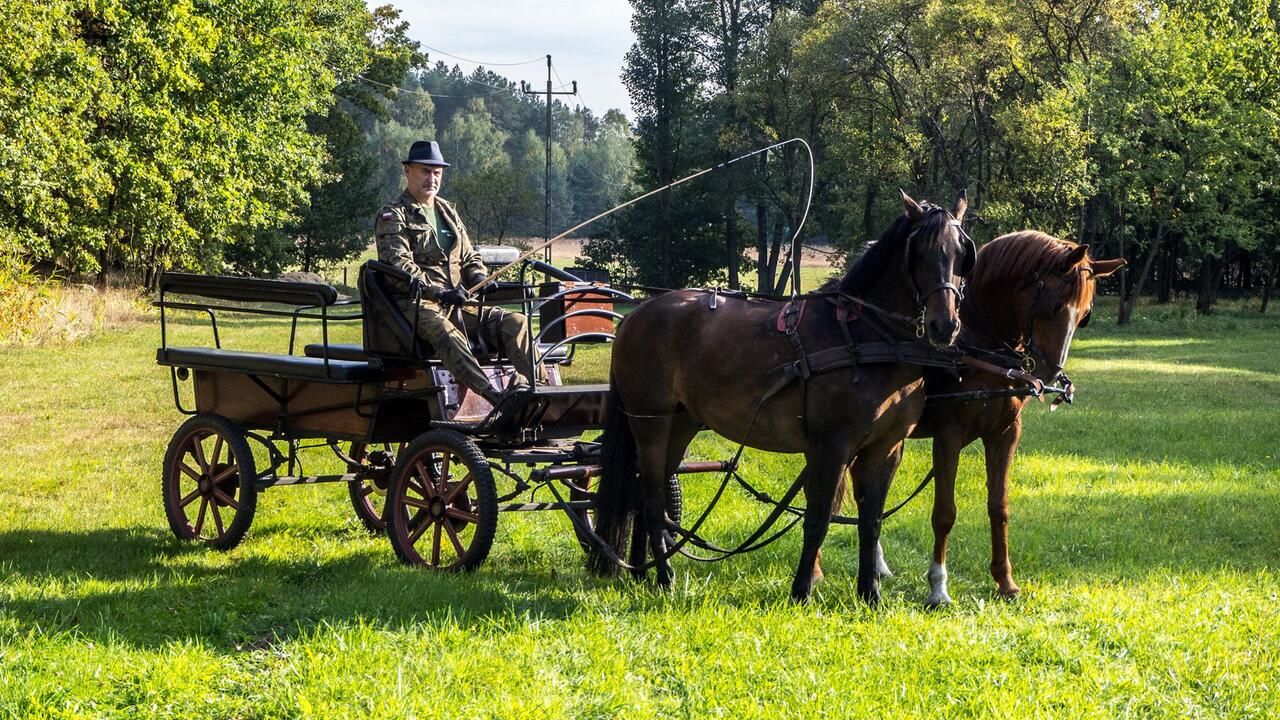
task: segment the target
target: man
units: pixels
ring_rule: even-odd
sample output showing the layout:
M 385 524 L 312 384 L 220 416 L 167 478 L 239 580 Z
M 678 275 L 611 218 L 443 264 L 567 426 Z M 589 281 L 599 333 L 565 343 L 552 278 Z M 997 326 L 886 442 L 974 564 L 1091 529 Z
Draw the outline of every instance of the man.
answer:
M 465 227 L 452 204 L 438 197 L 446 162 L 436 141 L 415 141 L 402 165 L 407 187 L 398 199 L 380 208 L 376 223 L 378 259 L 407 273 L 423 289 L 417 310 L 417 334 L 431 346 L 442 363 L 462 386 L 478 393 L 498 410 L 489 418 L 492 423 L 505 411 L 514 411 L 514 400 L 525 395 L 517 389 L 530 387 L 535 377 L 543 379 L 531 360 L 526 316 L 497 307 L 485 308 L 482 317 L 474 306 L 463 305 L 471 299 L 468 290 L 483 281 L 487 274 L 479 253 L 472 246 Z M 506 394 L 492 385 L 469 348 L 468 338 L 450 317 L 459 319 L 467 334 L 478 334 L 489 346 L 500 346 L 518 375 Z M 405 294 L 400 304 L 410 322 L 414 316 L 414 303 L 406 286 L 398 288 Z

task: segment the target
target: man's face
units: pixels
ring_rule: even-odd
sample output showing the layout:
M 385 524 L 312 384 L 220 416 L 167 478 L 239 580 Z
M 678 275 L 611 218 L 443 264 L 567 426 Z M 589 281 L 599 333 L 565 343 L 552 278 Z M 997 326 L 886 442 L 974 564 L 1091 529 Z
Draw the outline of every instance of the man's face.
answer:
M 434 199 L 442 183 L 443 167 L 426 165 L 419 163 L 407 163 L 404 167 L 404 173 L 406 178 L 408 191 L 420 202 L 428 202 Z

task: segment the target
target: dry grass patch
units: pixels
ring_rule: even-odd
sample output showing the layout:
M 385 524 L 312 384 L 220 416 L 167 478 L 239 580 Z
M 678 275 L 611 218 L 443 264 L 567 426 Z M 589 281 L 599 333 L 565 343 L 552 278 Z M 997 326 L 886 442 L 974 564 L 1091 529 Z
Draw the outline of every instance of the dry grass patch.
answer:
M 71 343 L 102 331 L 131 328 L 143 321 L 147 314 L 147 304 L 137 288 L 111 287 L 102 289 L 80 284 L 62 284 L 56 281 L 26 276 L 0 281 L 0 348 L 49 346 Z

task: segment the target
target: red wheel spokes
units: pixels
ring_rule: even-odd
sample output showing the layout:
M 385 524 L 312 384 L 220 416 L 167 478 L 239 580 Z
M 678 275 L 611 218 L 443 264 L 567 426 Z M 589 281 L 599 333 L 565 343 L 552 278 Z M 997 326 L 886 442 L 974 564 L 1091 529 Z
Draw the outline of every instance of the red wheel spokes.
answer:
M 479 517 L 476 513 L 467 512 L 457 508 L 449 507 L 446 511 L 447 516 L 467 523 L 479 523 Z M 453 524 L 449 524 L 451 528 Z
M 457 485 L 450 489 L 444 497 L 445 504 L 452 504 L 459 493 L 461 491 L 470 484 L 473 478 L 472 474 L 467 474 Z
M 202 497 L 200 507 L 196 524 L 194 528 L 194 535 L 199 536 L 204 523 L 205 515 L 209 502 L 208 497 Z
M 200 496 L 200 489 L 198 487 L 179 501 L 179 507 L 185 508 L 188 505 L 195 499 Z
M 430 510 L 430 504 L 424 501 L 410 498 L 406 496 L 404 499 L 404 504 L 408 506 L 425 510 Z
M 438 523 L 434 525 L 434 533 L 432 546 L 431 563 L 434 566 L 439 566 L 440 562 L 441 536 L 441 524 Z
M 235 500 L 216 487 L 214 487 L 212 491 L 215 498 L 227 506 L 234 510 L 239 510 L 239 505 Z
M 439 527 L 443 527 L 448 534 L 457 554 L 460 560 L 465 554 L 465 549 L 462 544 L 457 532 L 451 523 L 444 522 L 442 517 Z
M 204 436 L 196 435 L 192 437 L 192 452 L 203 473 L 208 473 L 209 469 L 209 463 L 204 453 L 203 442 Z
M 444 493 L 447 487 L 447 484 L 450 478 L 450 467 L 452 454 L 447 451 L 441 453 L 439 482 L 438 487 L 439 492 Z
M 238 472 L 238 466 L 233 464 L 224 469 L 212 478 L 212 484 L 215 486 L 223 482 Z M 216 468 L 216 461 L 214 465 Z
M 222 435 L 215 435 L 215 442 L 212 456 L 210 459 L 210 467 L 216 467 L 219 463 L 224 442 Z

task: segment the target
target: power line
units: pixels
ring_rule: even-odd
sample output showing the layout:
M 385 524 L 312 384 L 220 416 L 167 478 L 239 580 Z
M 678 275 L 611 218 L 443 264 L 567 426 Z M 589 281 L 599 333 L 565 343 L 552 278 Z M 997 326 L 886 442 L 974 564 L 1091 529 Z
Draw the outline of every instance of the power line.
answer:
M 517 66 L 541 62 L 543 57 L 535 58 L 527 61 L 502 63 L 504 62 L 489 62 L 470 59 L 449 53 L 427 45 L 422 43 L 421 46 L 433 52 L 459 60 L 484 66 Z

